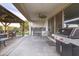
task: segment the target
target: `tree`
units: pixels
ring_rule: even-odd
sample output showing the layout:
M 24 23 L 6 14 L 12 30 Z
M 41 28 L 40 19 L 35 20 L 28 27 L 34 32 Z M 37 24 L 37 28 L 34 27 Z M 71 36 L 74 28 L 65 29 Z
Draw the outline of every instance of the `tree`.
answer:
M 4 29 L 2 28 L 4 27 L 0 26 L 0 31 Z
M 27 21 L 26 20 L 24 24 L 25 30 L 25 31 L 29 31 L 29 22 Z
M 17 32 L 19 32 L 19 28 L 15 27 L 12 29 Z

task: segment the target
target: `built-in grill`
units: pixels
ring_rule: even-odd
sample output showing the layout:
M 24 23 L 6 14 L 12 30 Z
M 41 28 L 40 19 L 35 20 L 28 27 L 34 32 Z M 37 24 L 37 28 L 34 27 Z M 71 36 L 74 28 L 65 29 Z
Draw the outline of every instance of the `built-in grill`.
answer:
M 74 28 L 61 28 L 63 29 L 59 29 L 59 34 L 65 35 L 69 36 L 73 29 Z
M 64 28 L 59 30 L 59 34 L 64 35 L 69 38 L 74 39 L 79 39 L 79 28 Z
M 64 56 L 68 56 L 72 55 L 75 56 L 73 55 L 79 56 L 79 42 L 78 44 L 79 40 L 79 28 L 62 28 L 64 29 L 60 29 L 59 32 L 59 33 L 53 35 L 55 40 L 56 40 L 56 51 L 60 54 Z

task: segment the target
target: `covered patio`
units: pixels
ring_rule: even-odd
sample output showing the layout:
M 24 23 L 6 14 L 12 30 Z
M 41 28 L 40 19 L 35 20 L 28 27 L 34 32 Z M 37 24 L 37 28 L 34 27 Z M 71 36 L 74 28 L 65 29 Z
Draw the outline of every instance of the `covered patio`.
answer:
M 0 5 L 0 23 L 4 26 L 4 30 L 1 30 L 0 33 L 0 53 L 1 51 L 2 50 L 7 48 L 5 47 L 7 47 L 12 44 L 12 43 L 16 41 L 16 39 L 18 39 L 24 36 L 24 24 L 25 22 L 14 14 L 5 8 L 4 6 Z M 10 31 L 6 28 L 12 23 L 19 23 L 21 27 L 20 30 L 21 28 L 21 36 L 17 36 L 16 33 L 16 31 Z M 18 31 L 19 31 L 19 30 L 18 29 Z
M 35 36 L 25 36 L 21 38 L 20 37 L 19 41 L 16 41 L 11 45 L 5 49 L 1 51 L 0 55 L 5 56 L 59 56 L 59 55 L 56 51 L 55 45 L 54 42 L 50 41 L 47 37 Z
M 11 12 L 1 5 L 0 6 L 0 21 L 3 25 L 5 27 L 4 32 L 8 31 L 7 30 L 7 26 L 8 26 L 12 23 L 18 23 L 22 26 L 21 30 L 22 28 L 22 35 L 24 35 L 24 21 L 15 15 Z
M 4 11 L 2 11 L 3 8 L 3 10 L 6 9 L 1 6 L 1 10 L 3 13 L 0 14 L 3 14 L 1 19 L 2 19 L 1 21 L 2 23 L 5 22 L 5 24 L 2 24 L 5 26 L 5 30 L 6 32 L 6 25 L 7 27 L 6 23 L 9 23 L 8 26 L 11 23 L 18 23 L 22 24 L 22 33 L 23 37 L 16 41 L 11 45 L 5 49 L 1 52 L 1 55 L 6 56 L 60 56 L 58 55 L 65 56 L 70 56 L 79 55 L 79 40 L 78 40 L 79 38 L 78 33 L 79 35 L 79 30 L 78 28 L 74 30 L 75 29 L 70 29 L 64 26 L 65 22 L 66 21 L 69 21 L 73 19 L 74 18 L 78 17 L 79 16 L 78 12 L 79 14 L 79 8 L 78 6 L 79 4 L 67 3 L 54 3 L 56 4 L 52 3 L 53 4 L 47 3 L 44 4 L 40 3 L 22 3 L 16 4 L 18 3 L 13 3 L 14 6 L 26 17 L 29 22 L 29 36 L 24 36 L 24 21 L 23 21 L 8 11 L 6 10 L 8 12 L 5 12 L 7 15 L 5 15 L 4 16 Z M 70 23 L 69 24 L 73 23 L 77 23 L 78 25 L 79 21 L 79 20 L 77 21 L 69 22 Z M 5 17 L 9 17 L 8 20 L 3 20 L 5 19 L 7 18 Z M 66 30 L 66 32 L 64 31 L 61 30 L 65 28 Z M 74 32 L 77 30 L 78 30 L 78 32 Z M 69 31 L 68 34 L 67 31 L 68 31 Z M 75 37 L 72 36 L 76 35 L 75 36 Z M 69 23 L 67 22 L 66 24 Z M 75 39 L 77 40 L 74 40 Z

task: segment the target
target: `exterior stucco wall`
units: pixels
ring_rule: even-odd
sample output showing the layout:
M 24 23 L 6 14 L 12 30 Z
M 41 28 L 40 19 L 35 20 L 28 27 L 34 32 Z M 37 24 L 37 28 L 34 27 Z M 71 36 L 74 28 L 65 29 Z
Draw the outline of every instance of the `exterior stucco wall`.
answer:
M 55 16 L 56 18 L 56 31 L 57 33 L 60 28 L 63 28 L 64 24 L 64 14 L 62 10 L 61 12 L 60 12 Z
M 57 33 L 61 27 L 62 29 L 64 25 L 64 11 L 62 11 L 60 12 L 54 16 L 50 19 L 48 21 L 48 34 L 50 37 L 53 33 Z
M 46 28 L 44 29 L 46 30 L 42 31 L 42 35 L 45 35 L 45 37 L 48 33 L 48 20 L 45 20 L 45 22 L 40 21 L 42 22 L 30 22 L 30 26 L 29 27 L 30 32 L 29 33 L 33 35 L 33 32 L 31 28 Z
M 57 14 L 56 17 L 56 32 L 58 32 L 59 28 L 62 28 L 62 12 L 61 12 Z
M 53 34 L 54 32 L 54 18 L 52 18 L 48 20 L 48 29 L 49 35 Z

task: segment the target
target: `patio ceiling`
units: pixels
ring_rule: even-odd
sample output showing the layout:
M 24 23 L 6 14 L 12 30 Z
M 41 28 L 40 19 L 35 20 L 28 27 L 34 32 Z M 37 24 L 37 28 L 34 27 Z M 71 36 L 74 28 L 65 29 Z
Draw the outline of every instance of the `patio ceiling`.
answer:
M 47 17 L 44 19 L 46 20 L 57 14 L 59 12 L 69 5 L 70 4 L 64 3 L 14 3 L 14 4 L 19 11 L 27 18 L 27 20 L 31 21 L 35 22 L 33 21 L 37 22 L 38 21 L 39 23 L 40 19 L 39 16 L 43 17 Z
M 0 22 L 11 23 L 20 23 L 25 22 L 19 18 L 15 15 L 2 6 L 0 4 Z

